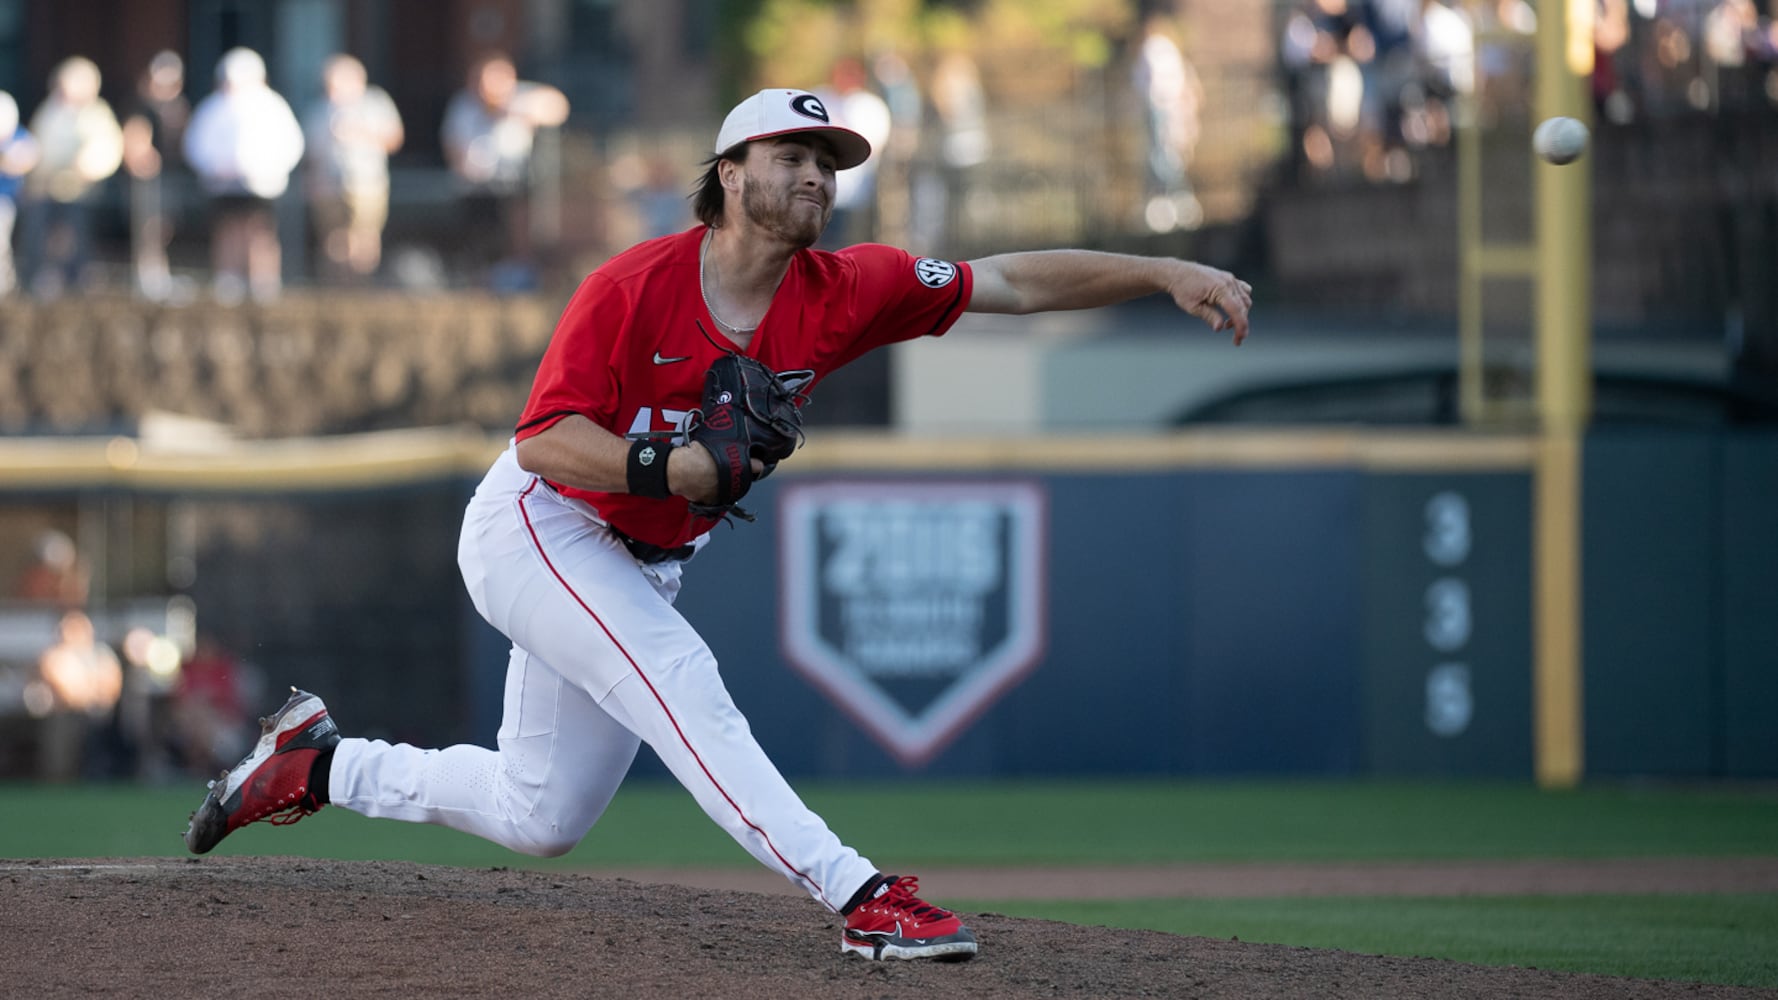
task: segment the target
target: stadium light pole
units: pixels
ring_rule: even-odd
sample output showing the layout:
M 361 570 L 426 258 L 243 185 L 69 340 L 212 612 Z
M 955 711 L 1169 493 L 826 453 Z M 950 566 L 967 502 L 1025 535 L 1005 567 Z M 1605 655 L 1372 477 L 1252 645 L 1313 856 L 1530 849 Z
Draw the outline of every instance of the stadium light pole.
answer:
M 1582 679 L 1581 521 L 1582 441 L 1592 408 L 1591 375 L 1592 212 L 1591 155 L 1562 166 L 1534 162 L 1535 239 L 1537 262 L 1535 319 L 1537 368 L 1536 397 L 1540 431 L 1535 490 L 1534 679 L 1535 773 L 1540 787 L 1567 788 L 1578 784 L 1584 773 L 1584 709 Z M 1536 44 L 1534 103 L 1537 121 L 1564 116 L 1591 121 L 1590 79 L 1593 71 L 1595 0 L 1566 0 L 1540 6 Z

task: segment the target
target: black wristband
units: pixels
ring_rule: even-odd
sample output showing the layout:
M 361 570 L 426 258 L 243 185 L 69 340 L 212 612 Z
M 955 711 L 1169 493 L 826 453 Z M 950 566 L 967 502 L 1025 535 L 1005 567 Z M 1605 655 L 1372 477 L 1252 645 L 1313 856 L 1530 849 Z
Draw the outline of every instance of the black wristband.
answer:
M 668 485 L 668 456 L 675 446 L 669 442 L 644 439 L 633 442 L 628 454 L 626 474 L 628 492 L 633 495 L 658 499 L 669 498 L 671 494 Z

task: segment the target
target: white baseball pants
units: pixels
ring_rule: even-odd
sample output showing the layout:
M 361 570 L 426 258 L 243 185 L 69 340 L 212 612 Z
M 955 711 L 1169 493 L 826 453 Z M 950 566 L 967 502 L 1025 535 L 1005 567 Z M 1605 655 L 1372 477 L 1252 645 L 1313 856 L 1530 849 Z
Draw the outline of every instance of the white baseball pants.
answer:
M 512 640 L 497 751 L 467 744 L 437 750 L 347 738 L 338 745 L 329 777 L 332 803 L 363 815 L 444 825 L 537 857 L 565 854 L 587 834 L 609 804 L 644 739 L 708 815 L 763 864 L 787 876 L 835 913 L 877 870 L 845 844 L 799 799 L 764 753 L 722 683 L 713 653 L 674 607 L 682 563 L 641 566 L 584 503 L 563 497 L 519 466 L 510 447 L 485 476 L 466 512 L 459 548 L 459 566 L 478 612 Z

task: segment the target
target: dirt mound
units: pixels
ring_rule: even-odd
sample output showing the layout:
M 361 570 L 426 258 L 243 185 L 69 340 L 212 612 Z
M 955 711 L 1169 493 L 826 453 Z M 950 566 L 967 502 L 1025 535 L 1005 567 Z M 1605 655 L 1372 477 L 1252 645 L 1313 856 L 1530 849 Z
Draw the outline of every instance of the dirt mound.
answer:
M 868 963 L 839 954 L 839 921 L 807 900 L 784 895 L 700 889 L 581 874 L 279 858 L 1 862 L 0 980 L 14 996 L 216 997 L 387 997 L 840 998 L 1225 997 L 1229 998 L 1372 997 L 1718 998 L 1772 996 L 1764 991 L 1608 978 L 1074 926 L 986 913 L 964 915 L 982 943 L 981 956 L 968 964 Z

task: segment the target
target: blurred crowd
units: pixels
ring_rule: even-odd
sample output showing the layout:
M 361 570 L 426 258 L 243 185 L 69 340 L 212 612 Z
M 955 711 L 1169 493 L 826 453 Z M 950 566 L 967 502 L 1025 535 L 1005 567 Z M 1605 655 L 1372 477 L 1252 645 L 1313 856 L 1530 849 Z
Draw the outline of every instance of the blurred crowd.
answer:
M 254 51 L 237 47 L 218 60 L 214 91 L 194 106 L 187 95 L 186 68 L 177 53 L 160 52 L 145 67 L 127 106 L 115 109 L 101 96 L 99 68 L 84 56 L 67 59 L 53 71 L 48 97 L 27 117 L 4 91 L 0 100 L 0 296 L 15 291 L 48 300 L 93 283 L 92 235 L 102 187 L 115 176 L 127 186 L 131 279 L 137 294 L 156 300 L 180 300 L 205 292 L 224 302 L 278 297 L 284 268 L 277 203 L 288 189 L 299 192 L 308 215 L 315 281 L 331 285 L 369 285 L 384 271 L 383 238 L 390 207 L 390 157 L 404 145 L 407 128 L 395 103 L 355 57 L 339 54 L 325 61 L 318 100 L 299 113 L 268 84 L 265 63 Z M 986 107 L 979 73 L 967 53 L 956 51 L 940 60 L 924 93 L 905 62 L 890 54 L 872 63 L 842 57 L 821 91 L 839 116 L 870 137 L 881 154 L 841 178 L 829 246 L 875 236 L 885 217 L 879 168 L 888 162 L 901 207 L 918 213 L 904 228 L 936 242 L 973 169 L 988 159 Z M 511 57 L 496 52 L 477 60 L 446 107 L 438 134 L 443 160 L 454 181 L 460 239 L 450 250 L 456 272 L 501 290 L 529 287 L 536 279 L 534 154 L 541 134 L 566 122 L 570 103 L 557 87 L 520 79 Z M 691 167 L 660 156 L 613 165 L 614 183 L 638 211 L 645 237 L 676 230 L 691 223 L 682 176 Z M 209 289 L 194 288 L 169 265 L 168 250 L 182 212 L 180 174 L 195 182 L 208 221 Z M 936 169 L 916 181 L 910 168 L 926 127 L 934 131 Z
M 103 622 L 119 621 L 90 606 L 90 570 L 69 534 L 52 528 L 37 535 L 29 561 L 0 605 L 9 636 L 49 633 L 40 647 L 0 650 L 0 776 L 62 782 L 89 780 L 167 780 L 186 775 L 213 775 L 243 754 L 257 734 L 246 709 L 260 692 L 258 672 L 202 632 L 185 643 L 140 624 L 116 624 L 117 635 L 105 635 Z
M 268 83 L 266 62 L 250 49 L 235 48 L 210 67 L 214 87 L 191 87 L 190 68 L 171 50 L 154 54 L 116 108 L 101 95 L 100 69 L 87 57 L 70 57 L 55 67 L 40 106 L 25 110 L 0 91 L 0 292 L 51 299 L 102 283 L 122 283 L 115 212 L 127 215 L 128 281 L 136 294 L 157 301 L 274 299 L 292 272 L 325 286 L 408 285 L 409 254 L 384 254 L 391 204 L 391 157 L 402 150 L 414 125 L 356 57 L 341 53 L 324 60 L 313 100 L 300 109 Z M 967 46 L 953 45 L 912 56 L 893 51 L 835 55 L 824 80 L 811 82 L 838 117 L 868 137 L 877 153 L 841 176 L 826 248 L 877 239 L 955 254 L 963 227 L 983 228 L 981 202 L 994 194 L 986 175 L 996 155 L 983 70 Z M 475 61 L 438 122 L 439 167 L 450 175 L 457 214 L 448 246 L 432 247 L 433 284 L 452 279 L 505 291 L 537 286 L 540 218 L 585 211 L 583 191 L 566 205 L 539 152 L 569 117 L 569 98 L 552 85 L 521 79 L 510 56 L 495 52 Z M 1135 222 L 1158 231 L 1196 226 L 1203 219 L 1191 179 L 1205 88 L 1184 51 L 1180 24 L 1154 16 L 1120 50 L 1118 91 L 1129 95 L 1127 128 L 1145 144 L 1124 180 L 1144 199 Z M 633 150 L 613 146 L 603 179 L 643 238 L 690 225 L 687 179 L 696 164 L 658 136 L 643 134 Z M 106 256 L 95 266 L 95 226 L 107 226 Z M 301 201 L 304 239 L 289 233 L 295 202 Z M 282 258 L 300 244 L 306 255 L 299 268 Z M 187 267 L 169 264 L 176 236 Z M 190 251 L 198 241 L 208 248 L 202 267 Z M 403 163 L 425 168 L 412 153 Z
M 1414 175 L 1414 151 L 1450 143 L 1456 114 L 1468 102 L 1484 124 L 1529 112 L 1538 13 L 1529 0 L 1295 0 L 1285 17 L 1278 51 L 1292 110 L 1295 165 L 1312 174 L 1360 174 L 1374 181 L 1405 181 Z M 1683 114 L 1732 112 L 1778 103 L 1778 3 L 1763 9 L 1753 0 L 1595 0 L 1592 91 L 1598 117 L 1617 124 Z
M 298 109 L 268 84 L 265 62 L 253 51 L 237 47 L 206 69 L 215 85 L 193 88 L 177 53 L 156 53 L 115 108 L 102 97 L 98 66 L 78 55 L 55 66 L 46 98 L 28 110 L 0 91 L 0 292 L 52 298 L 92 284 L 94 211 L 123 205 L 128 217 L 128 280 L 142 297 L 168 301 L 210 293 L 221 301 L 274 298 L 291 272 L 328 285 L 407 284 L 409 255 L 386 261 L 384 240 L 391 209 L 390 158 L 404 148 L 413 125 L 357 58 L 342 53 L 325 60 L 313 85 L 317 96 Z M 1276 77 L 1263 65 L 1265 91 L 1279 79 L 1288 106 L 1290 163 L 1299 177 L 1360 177 L 1379 182 L 1410 180 L 1431 151 L 1450 143 L 1460 115 L 1473 114 L 1486 124 L 1527 114 L 1539 4 L 1526 0 L 1274 0 Z M 985 230 L 999 180 L 1025 151 L 1007 138 L 1006 115 L 992 116 L 979 53 L 953 43 L 918 53 L 837 54 L 820 90 L 838 116 L 870 138 L 878 154 L 842 177 L 827 247 L 873 238 L 941 254 L 961 251 L 959 232 Z M 437 125 L 439 171 L 450 176 L 457 214 L 447 246 L 430 248 L 433 285 L 451 279 L 507 291 L 536 287 L 541 234 L 552 225 L 586 224 L 585 191 L 568 200 L 538 169 L 571 108 L 562 90 L 521 78 L 510 56 L 493 52 L 473 62 Z M 1623 123 L 1778 106 L 1778 0 L 1592 0 L 1595 110 L 1601 121 Z M 1196 227 L 1204 218 L 1197 159 L 1207 113 L 1206 82 L 1188 55 L 1192 34 L 1205 46 L 1204 27 L 1154 15 L 1112 43 L 1110 83 L 1128 114 L 1116 131 L 1139 139 L 1105 186 L 1119 195 L 1092 200 L 1096 211 L 1138 210 L 1127 223 L 1156 232 Z M 684 178 L 693 166 L 657 136 L 643 134 L 635 152 L 613 147 L 606 178 L 645 238 L 689 225 Z M 206 246 L 204 267 L 169 267 L 174 236 Z M 306 256 L 298 269 L 281 258 L 299 244 Z M 1212 91 L 1258 98 L 1213 79 Z M 300 217 L 304 239 L 286 231 Z
M 405 143 L 403 117 L 386 91 L 369 80 L 363 63 L 343 53 L 325 60 L 317 99 L 300 113 L 268 83 L 265 62 L 250 48 L 225 52 L 214 68 L 214 88 L 194 106 L 187 95 L 186 67 L 176 52 L 158 52 L 143 69 L 128 103 L 116 110 L 101 95 L 100 69 L 90 59 L 76 55 L 55 66 L 44 101 L 26 117 L 12 96 L 0 90 L 0 297 L 17 290 L 49 300 L 92 283 L 94 211 L 103 185 L 120 173 L 126 179 L 131 279 L 138 294 L 157 300 L 188 298 L 200 291 L 176 276 L 167 259 L 176 223 L 187 215 L 176 199 L 195 186 L 208 222 L 210 293 L 223 302 L 275 299 L 281 292 L 284 270 L 277 203 L 293 184 L 299 185 L 312 233 L 317 279 L 330 284 L 370 284 L 379 273 L 390 198 L 389 157 Z M 447 109 L 440 138 L 463 210 L 463 266 L 477 276 L 527 276 L 535 265 L 526 222 L 535 136 L 566 121 L 569 102 L 555 87 L 520 80 L 510 57 L 494 52 L 477 60 Z

